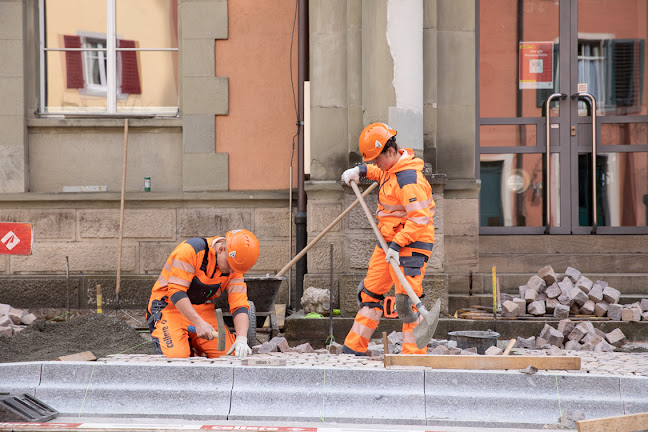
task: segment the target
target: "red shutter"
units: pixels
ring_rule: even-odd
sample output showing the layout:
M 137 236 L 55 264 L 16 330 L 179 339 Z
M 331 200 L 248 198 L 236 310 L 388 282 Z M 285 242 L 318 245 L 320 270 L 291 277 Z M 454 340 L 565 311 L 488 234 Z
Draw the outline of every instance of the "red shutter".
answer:
M 72 52 L 66 52 L 65 55 L 67 76 L 66 78 L 67 88 L 72 89 L 77 89 L 85 87 L 83 72 L 82 55 L 81 51 L 76 51 Z M 65 48 L 81 48 L 81 38 L 78 36 L 68 35 L 64 35 L 64 44 Z
M 125 94 L 141 94 L 141 90 L 137 59 L 137 53 L 134 51 L 121 51 L 121 92 Z M 119 40 L 119 48 L 135 48 L 135 41 L 129 40 Z

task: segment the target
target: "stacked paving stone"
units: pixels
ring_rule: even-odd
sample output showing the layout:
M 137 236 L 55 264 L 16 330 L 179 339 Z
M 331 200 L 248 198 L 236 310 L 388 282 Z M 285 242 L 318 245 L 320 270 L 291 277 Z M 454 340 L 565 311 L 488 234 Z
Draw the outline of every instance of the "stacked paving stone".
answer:
M 522 338 L 518 336 L 515 347 L 530 349 L 547 349 L 558 353 L 561 349 L 578 351 L 612 352 L 626 343 L 626 338 L 622 331 L 618 328 L 606 333 L 594 327 L 591 321 L 584 321 L 577 323 L 569 319 L 563 319 L 558 324 L 557 329 L 547 324 L 543 328 L 538 337 Z
M 516 317 L 526 313 L 536 316 L 551 314 L 557 319 L 565 319 L 571 315 L 584 315 L 600 317 L 607 316 L 610 320 L 621 321 L 648 321 L 648 299 L 643 299 L 639 302 L 627 305 L 619 304 L 621 293 L 618 289 L 609 286 L 607 282 L 599 280 L 594 282 L 579 271 L 571 267 L 567 268 L 562 278 L 555 272 L 551 266 L 545 266 L 535 275 L 530 278 L 526 284 L 519 287 L 519 298 L 508 294 L 502 294 L 502 316 L 507 317 Z
M 0 336 L 10 337 L 19 332 L 27 326 L 34 322 L 36 320 L 36 316 L 28 312 L 27 310 L 14 308 L 7 304 L 0 304 Z

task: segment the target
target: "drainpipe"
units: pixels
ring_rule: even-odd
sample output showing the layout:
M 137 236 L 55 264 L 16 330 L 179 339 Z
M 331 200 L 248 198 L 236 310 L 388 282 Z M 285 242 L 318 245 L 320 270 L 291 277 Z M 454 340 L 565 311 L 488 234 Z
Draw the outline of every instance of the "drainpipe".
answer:
M 304 162 L 304 82 L 309 80 L 308 72 L 309 62 L 308 37 L 309 33 L 308 20 L 308 0 L 299 0 L 298 7 L 298 79 L 298 183 L 297 212 L 295 217 L 296 233 L 296 254 L 303 250 L 307 244 L 307 198 L 304 186 L 305 173 Z M 296 291 L 293 303 L 293 310 L 299 310 L 301 298 L 303 294 L 303 282 L 304 276 L 307 272 L 307 253 L 297 262 L 296 271 Z

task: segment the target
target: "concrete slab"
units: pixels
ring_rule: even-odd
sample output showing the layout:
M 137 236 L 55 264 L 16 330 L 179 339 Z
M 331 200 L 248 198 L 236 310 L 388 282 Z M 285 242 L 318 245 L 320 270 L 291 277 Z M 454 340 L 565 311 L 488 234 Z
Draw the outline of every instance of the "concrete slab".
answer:
M 10 363 L 0 364 L 0 392 L 13 393 L 25 393 L 34 396 L 36 389 L 40 383 L 41 369 L 41 363 L 35 362 L 27 362 L 23 363 Z
M 234 383 L 229 420 L 293 420 L 358 423 L 411 424 L 425 424 L 425 399 L 423 381 L 423 370 L 387 370 L 333 369 L 304 367 L 298 368 L 236 368 L 234 372 Z
M 208 417 L 212 419 L 226 419 L 228 414 L 233 374 L 232 367 L 217 365 L 204 366 L 187 363 L 152 364 L 141 363 L 116 364 L 77 362 L 44 362 L 41 383 L 36 392 L 37 397 L 64 415 L 144 416 L 169 417 L 177 416 Z
M 624 406 L 625 414 L 633 414 L 637 413 L 648 412 L 648 377 L 620 377 L 620 391 Z
M 545 373 L 540 372 L 533 375 L 504 373 L 488 371 L 425 371 L 426 403 L 426 412 L 429 420 L 443 419 L 453 421 L 478 421 L 498 423 L 504 419 L 511 424 L 556 424 L 565 411 L 584 412 L 588 418 L 595 418 L 624 414 L 623 402 L 619 393 L 619 377 L 593 377 L 585 375 L 569 375 Z

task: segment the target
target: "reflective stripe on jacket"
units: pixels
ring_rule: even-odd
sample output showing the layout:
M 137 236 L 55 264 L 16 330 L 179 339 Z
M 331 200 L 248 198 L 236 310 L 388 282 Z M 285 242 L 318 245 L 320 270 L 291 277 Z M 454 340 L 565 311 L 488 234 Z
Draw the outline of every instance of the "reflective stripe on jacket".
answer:
M 227 292 L 230 311 L 235 316 L 237 310 L 242 309 L 238 312 L 247 312 L 249 305 L 247 295 L 247 288 L 242 274 L 235 272 L 224 274 L 218 269 L 216 253 L 212 246 L 215 242 L 225 238 L 221 237 L 204 238 L 191 238 L 178 245 L 169 256 L 159 277 L 153 287 L 149 303 L 155 300 L 161 300 L 165 295 L 173 306 L 180 298 L 188 297 L 193 304 L 201 304 L 207 301 L 221 296 L 223 291 Z M 207 260 L 203 259 L 207 253 Z
M 373 164 L 360 166 L 360 174 L 372 180 L 380 181 L 377 212 L 378 226 L 385 239 L 388 243 L 393 241 L 402 247 L 410 247 L 430 257 L 434 236 L 433 216 L 435 209 L 431 186 L 422 173 L 424 162 L 419 158 L 415 157 L 413 149 L 399 149 L 401 157 L 397 163 L 385 172 Z

